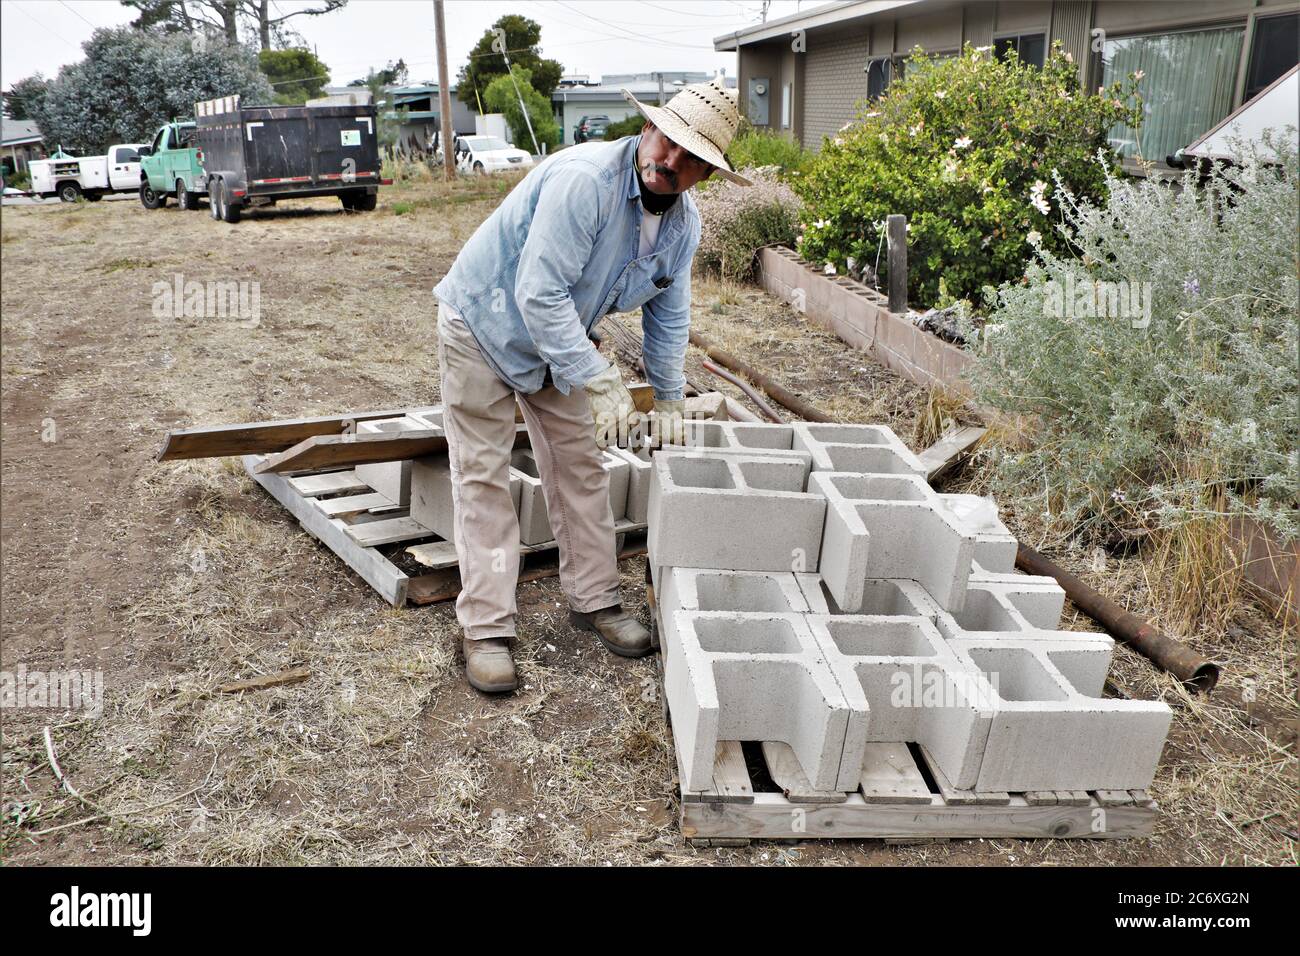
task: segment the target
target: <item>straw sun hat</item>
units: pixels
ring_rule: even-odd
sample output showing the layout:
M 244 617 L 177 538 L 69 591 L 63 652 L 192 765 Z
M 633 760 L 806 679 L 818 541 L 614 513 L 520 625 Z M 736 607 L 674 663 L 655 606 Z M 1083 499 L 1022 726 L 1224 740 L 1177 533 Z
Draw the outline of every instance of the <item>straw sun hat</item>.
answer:
M 753 184 L 734 172 L 724 153 L 738 130 L 740 120 L 737 92 L 725 88 L 717 79 L 703 83 L 685 86 L 663 107 L 641 104 L 626 88 L 621 91 L 624 98 L 669 139 L 697 157 L 714 166 L 724 178 L 744 186 Z

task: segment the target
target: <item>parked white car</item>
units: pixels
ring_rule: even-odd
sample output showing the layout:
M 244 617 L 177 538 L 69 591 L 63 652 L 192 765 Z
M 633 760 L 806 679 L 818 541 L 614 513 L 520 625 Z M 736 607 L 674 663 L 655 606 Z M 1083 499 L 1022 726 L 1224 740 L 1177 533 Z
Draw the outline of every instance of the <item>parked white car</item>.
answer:
M 456 141 L 456 166 L 464 172 L 489 173 L 515 169 L 530 169 L 534 164 L 530 154 L 494 136 L 459 136 Z
M 32 191 L 43 197 L 57 196 L 65 202 L 73 202 L 84 196 L 88 200 L 97 200 L 107 193 L 120 192 L 138 192 L 140 184 L 140 167 L 138 151 L 143 144 L 114 144 L 104 156 L 76 157 L 59 151 L 52 158 L 29 161 Z

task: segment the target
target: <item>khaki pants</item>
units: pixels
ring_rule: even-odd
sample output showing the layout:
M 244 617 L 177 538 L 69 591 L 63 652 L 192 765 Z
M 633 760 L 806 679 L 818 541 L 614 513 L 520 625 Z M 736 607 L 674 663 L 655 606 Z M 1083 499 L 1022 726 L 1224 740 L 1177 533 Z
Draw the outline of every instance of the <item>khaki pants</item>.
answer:
M 549 517 L 559 548 L 561 584 L 574 611 L 593 611 L 619 603 L 619 577 L 615 548 L 614 523 L 608 499 L 608 479 L 596 441 L 586 392 L 575 388 L 566 396 L 550 385 L 531 395 L 518 394 L 501 381 L 487 364 L 461 315 L 439 302 L 438 323 L 440 368 L 462 590 L 457 601 L 457 616 L 467 639 L 514 637 L 520 531 L 509 488 L 510 456 L 514 440 L 516 398 L 522 410 L 538 469 Z

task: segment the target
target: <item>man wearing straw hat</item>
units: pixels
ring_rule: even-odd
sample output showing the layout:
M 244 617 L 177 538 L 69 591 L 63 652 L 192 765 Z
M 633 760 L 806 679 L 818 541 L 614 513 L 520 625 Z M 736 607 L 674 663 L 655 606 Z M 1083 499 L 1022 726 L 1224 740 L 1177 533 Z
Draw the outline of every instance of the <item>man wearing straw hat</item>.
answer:
M 740 124 L 735 93 L 716 80 L 684 87 L 664 107 L 642 105 L 624 89 L 623 95 L 647 120 L 639 135 L 611 142 L 590 142 L 564 150 L 532 170 L 470 238 L 437 288 L 440 367 L 462 589 L 457 605 L 469 682 L 484 692 L 512 691 L 518 684 L 508 641 L 515 636 L 519 530 L 508 482 L 517 401 L 523 412 L 559 552 L 561 581 L 575 627 L 594 632 L 609 652 L 626 657 L 641 657 L 651 651 L 649 631 L 621 607 L 613 521 L 601 449 L 647 424 L 651 441 L 681 441 L 685 358 L 689 330 L 691 262 L 700 238 L 700 215 L 686 191 L 715 172 L 745 186 L 723 155 Z M 598 352 L 592 331 L 604 313 L 642 308 L 643 360 L 654 395 L 654 414 L 642 423 L 618 370 Z

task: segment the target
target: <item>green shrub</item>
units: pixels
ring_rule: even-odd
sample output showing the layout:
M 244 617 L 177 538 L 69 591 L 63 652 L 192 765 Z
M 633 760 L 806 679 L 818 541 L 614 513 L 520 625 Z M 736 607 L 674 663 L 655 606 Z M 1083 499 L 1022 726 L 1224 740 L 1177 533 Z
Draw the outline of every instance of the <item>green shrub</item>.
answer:
M 1063 530 L 1101 535 L 1182 531 L 1210 520 L 1248 514 L 1289 539 L 1298 535 L 1300 420 L 1295 395 L 1298 296 L 1295 215 L 1299 200 L 1296 147 L 1278 142 L 1281 165 L 1267 164 L 1249 149 L 1239 169 L 1217 169 L 1201 188 L 1190 170 L 1178 186 L 1107 174 L 1108 200 L 1097 203 L 1059 191 L 1065 255 L 1041 244 L 1022 281 L 1001 286 L 970 373 L 977 398 L 998 409 L 1032 416 L 1037 425 L 1031 449 L 1002 455 L 998 472 L 1004 494 L 1026 502 Z M 1127 283 L 1129 312 L 1117 314 L 1108 292 Z
M 808 165 L 813 156 L 796 141 L 776 132 L 749 128 L 744 129 L 733 141 L 727 151 L 727 157 L 736 170 L 754 167 L 777 166 L 783 179 L 798 174 Z
M 777 166 L 745 170 L 754 186 L 742 187 L 715 175 L 693 193 L 702 219 L 702 238 L 694 261 L 702 269 L 732 280 L 750 279 L 754 272 L 756 254 L 765 244 L 791 244 L 796 234 L 801 205 L 797 196 L 780 178 Z
M 640 134 L 646 120 L 638 113 L 634 113 L 622 119 L 611 123 L 606 127 L 605 141 L 611 141 L 628 136 Z
M 1055 45 L 1043 69 L 987 55 L 987 49 L 966 46 L 959 56 L 936 60 L 917 50 L 907 62 L 906 76 L 891 85 L 886 97 L 863 106 L 856 120 L 827 142 L 795 184 L 805 203 L 804 231 L 798 248 L 805 259 L 846 271 L 850 257 L 857 263 L 875 263 L 887 215 L 902 214 L 908 217 L 909 299 L 922 307 L 936 302 L 942 276 L 948 293 L 958 299 L 976 297 L 984 286 L 1019 278 L 1030 253 L 1026 238 L 1037 232 L 1048 249 L 1060 250 L 1063 240 L 1052 227 L 1055 175 L 1079 197 L 1098 198 L 1106 171 L 1093 160 L 1098 150 L 1107 148 L 1106 132 L 1117 121 L 1140 123 L 1141 107 L 1124 105 L 1137 94 L 1134 77 L 1101 94 L 1085 95 L 1079 89 L 1074 62 Z

